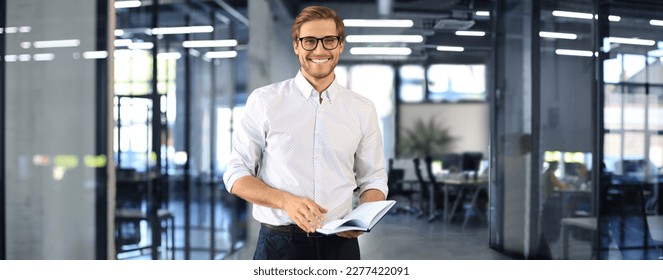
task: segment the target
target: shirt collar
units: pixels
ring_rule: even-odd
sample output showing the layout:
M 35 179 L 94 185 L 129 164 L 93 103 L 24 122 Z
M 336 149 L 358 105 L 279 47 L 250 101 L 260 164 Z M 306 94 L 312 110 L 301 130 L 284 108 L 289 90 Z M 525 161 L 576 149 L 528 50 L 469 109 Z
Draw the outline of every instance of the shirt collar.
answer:
M 306 80 L 300 70 L 297 74 L 295 78 L 295 83 L 297 87 L 300 91 L 304 98 L 308 99 L 312 94 L 316 92 L 312 85 Z M 330 85 L 323 93 L 323 98 L 327 98 L 331 101 L 335 99 L 336 96 L 339 91 L 336 76 Z

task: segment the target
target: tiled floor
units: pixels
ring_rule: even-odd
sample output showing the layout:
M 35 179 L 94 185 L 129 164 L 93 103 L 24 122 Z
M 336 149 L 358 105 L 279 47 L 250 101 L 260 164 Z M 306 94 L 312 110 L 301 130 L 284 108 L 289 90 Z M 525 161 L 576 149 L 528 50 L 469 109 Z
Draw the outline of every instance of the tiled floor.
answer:
M 494 250 L 489 248 L 488 226 L 477 218 L 471 218 L 469 223 L 463 229 L 461 221 L 457 221 L 451 224 L 445 224 L 440 219 L 429 222 L 423 217 L 419 218 L 412 214 L 402 213 L 395 214 L 389 213 L 371 232 L 363 235 L 359 238 L 362 260 L 393 260 L 397 259 L 414 260 L 493 260 L 510 258 Z M 210 216 L 209 204 L 200 201 L 191 205 L 191 229 L 189 235 L 190 244 L 189 259 L 224 259 L 247 260 L 252 258 L 255 246 L 259 224 L 249 215 L 243 219 L 247 224 L 247 235 L 244 243 L 237 244 L 238 249 L 230 253 L 231 242 L 230 229 L 238 227 L 231 222 L 232 209 L 217 204 L 217 209 L 215 217 L 215 251 L 210 250 L 211 231 L 209 225 Z M 175 259 L 186 259 L 184 252 L 184 238 L 183 203 L 173 202 L 169 208 L 175 212 L 176 220 L 175 240 L 176 246 Z M 146 255 L 139 255 L 126 254 L 122 257 L 129 259 L 150 259 L 149 250 Z M 143 225 L 142 233 L 148 234 L 147 225 Z M 162 253 L 161 258 L 166 258 Z M 149 239 L 146 235 L 145 240 Z
M 362 260 L 393 260 L 397 259 L 416 260 L 495 260 L 511 258 L 489 248 L 488 226 L 476 217 L 472 217 L 466 227 L 461 226 L 461 222 L 458 218 L 451 224 L 444 224 L 440 219 L 429 223 L 426 219 L 403 213 L 395 214 L 390 213 L 379 223 L 375 229 L 359 238 Z M 251 259 L 254 251 L 259 225 L 255 222 L 244 204 L 238 204 L 239 199 L 222 190 L 217 190 L 214 215 L 212 220 L 209 196 L 204 190 L 193 192 L 189 211 L 184 211 L 184 204 L 180 196 L 174 196 L 168 208 L 175 214 L 175 260 L 190 259 L 196 260 L 223 259 L 247 260 Z M 641 223 L 627 219 L 625 223 L 611 222 L 604 231 L 609 234 L 605 242 L 606 248 L 600 258 L 617 259 L 660 259 L 663 252 L 662 247 L 652 247 L 648 250 L 628 249 L 619 247 L 638 247 L 642 241 Z M 596 258 L 586 232 L 572 232 L 569 239 L 569 258 L 574 259 L 589 259 Z M 560 259 L 561 242 L 558 236 L 548 244 L 552 259 Z M 188 212 L 191 218 L 189 221 L 190 229 L 188 236 L 189 244 L 189 255 L 185 256 L 184 216 Z M 243 228 L 242 223 L 246 223 L 246 237 L 234 238 L 245 242 L 232 242 L 233 237 L 229 232 L 242 233 L 236 229 Z M 150 255 L 148 251 L 141 255 L 129 253 L 120 257 L 129 259 L 149 259 Z M 147 224 L 141 229 L 142 239 L 149 243 Z M 210 224 L 215 226 L 213 239 Z M 212 243 L 214 239 L 214 250 L 210 250 Z M 230 250 L 234 243 L 235 250 Z M 159 258 L 166 258 L 164 253 Z
M 490 260 L 510 258 L 490 248 L 487 224 L 474 216 L 463 229 L 461 220 L 447 225 L 439 219 L 429 223 L 426 218 L 404 213 L 388 213 L 372 232 L 363 235 L 359 238 L 362 260 L 392 260 L 396 259 L 419 260 Z M 171 194 L 171 200 L 168 207 L 175 214 L 175 259 L 247 259 L 251 259 L 254 251 L 259 225 L 250 215 L 250 209 L 244 212 L 245 204 L 237 204 L 238 198 L 227 194 L 224 190 L 215 190 L 216 196 L 214 222 L 214 251 L 210 249 L 211 234 L 210 225 L 212 220 L 209 193 L 206 188 L 197 188 L 192 192 L 189 213 L 190 217 L 189 246 L 189 257 L 184 254 L 185 241 L 184 226 L 185 208 L 181 194 Z M 247 231 L 244 243 L 235 243 L 237 250 L 230 250 L 232 245 L 230 231 L 242 227 L 238 222 L 246 224 Z M 130 259 L 150 259 L 149 250 L 146 255 L 141 256 L 128 254 L 123 257 Z M 149 241 L 146 224 L 141 231 L 145 240 Z M 160 254 L 161 258 L 165 258 L 165 254 Z
M 388 214 L 374 230 L 359 237 L 362 259 L 368 260 L 394 260 L 398 259 L 413 260 L 487 260 L 512 259 L 489 248 L 487 226 L 470 223 L 463 229 L 460 224 L 444 224 L 440 221 L 427 222 L 426 218 L 417 218 L 409 214 Z M 231 259 L 251 259 L 255 246 L 255 239 L 259 225 L 252 221 L 249 226 L 249 235 L 246 245 L 236 253 L 227 257 Z

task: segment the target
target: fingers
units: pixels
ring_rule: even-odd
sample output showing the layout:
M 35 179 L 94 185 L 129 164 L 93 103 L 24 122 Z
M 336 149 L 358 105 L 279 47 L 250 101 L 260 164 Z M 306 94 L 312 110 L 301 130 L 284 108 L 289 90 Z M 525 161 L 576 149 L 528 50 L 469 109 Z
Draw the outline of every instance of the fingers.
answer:
M 284 209 L 288 214 L 293 221 L 303 230 L 307 232 L 315 232 L 318 227 L 319 229 L 322 225 L 324 220 L 324 215 L 328 211 L 311 200 L 306 198 L 297 198 L 299 199 L 292 200 Z
M 299 211 L 297 216 L 298 224 L 304 231 L 309 232 L 315 232 L 316 229 L 322 226 L 322 221 L 321 223 L 322 216 L 318 215 L 315 215 L 312 210 L 306 207 L 302 207 Z
M 308 221 L 303 218 L 297 218 L 293 219 L 297 225 L 299 227 L 306 232 L 315 232 L 316 228 L 311 225 Z
M 305 208 L 303 213 L 309 222 L 310 222 L 317 228 L 321 227 L 324 220 L 324 214 L 327 213 L 327 210 L 321 207 L 314 202 L 310 200 L 307 199 L 305 202 L 306 206 L 306 210 Z

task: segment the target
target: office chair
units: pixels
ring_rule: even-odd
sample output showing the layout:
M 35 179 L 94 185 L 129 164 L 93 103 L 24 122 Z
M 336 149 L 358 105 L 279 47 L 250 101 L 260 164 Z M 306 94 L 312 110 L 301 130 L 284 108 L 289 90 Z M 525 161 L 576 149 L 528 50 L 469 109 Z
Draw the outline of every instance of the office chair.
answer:
M 437 211 L 440 209 L 444 209 L 444 200 L 443 196 L 447 191 L 450 199 L 449 201 L 454 201 L 456 196 L 456 192 L 441 187 L 445 186 L 440 181 L 439 183 L 435 176 L 432 169 L 432 164 L 433 160 L 431 156 L 426 156 L 424 159 L 425 163 L 426 175 L 432 187 L 433 192 L 429 195 L 435 196 L 433 198 L 435 201 L 435 206 L 437 209 L 433 209 L 433 211 Z M 444 213 L 445 215 L 448 213 Z
M 408 201 L 408 205 L 404 206 L 400 206 L 395 209 L 395 212 L 404 212 L 414 214 L 418 213 L 419 211 L 417 208 L 413 207 L 413 197 L 418 191 L 414 189 L 410 188 L 406 189 L 404 186 L 405 182 L 403 181 L 405 173 L 404 169 L 391 168 L 388 172 L 388 180 L 389 196 L 391 200 L 397 197 L 405 197 Z
M 429 201 L 430 196 L 429 187 L 429 182 L 424 177 L 421 172 L 421 160 L 418 158 L 414 158 L 413 161 L 415 174 L 416 176 L 420 191 L 420 208 L 421 212 L 417 217 L 421 217 L 424 213 L 429 211 L 429 206 L 430 208 Z

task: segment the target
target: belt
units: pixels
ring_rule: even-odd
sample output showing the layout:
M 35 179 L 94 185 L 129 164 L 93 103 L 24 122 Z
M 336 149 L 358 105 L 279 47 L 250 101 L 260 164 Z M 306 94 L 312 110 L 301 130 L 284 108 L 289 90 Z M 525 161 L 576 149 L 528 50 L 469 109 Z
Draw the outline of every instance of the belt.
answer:
M 293 224 L 287 225 L 281 225 L 279 226 L 263 223 L 260 225 L 271 230 L 283 233 L 294 234 L 300 234 L 305 235 L 308 237 L 322 237 L 327 236 L 317 232 L 311 233 L 307 232 L 303 230 L 298 226 Z

